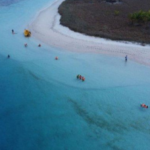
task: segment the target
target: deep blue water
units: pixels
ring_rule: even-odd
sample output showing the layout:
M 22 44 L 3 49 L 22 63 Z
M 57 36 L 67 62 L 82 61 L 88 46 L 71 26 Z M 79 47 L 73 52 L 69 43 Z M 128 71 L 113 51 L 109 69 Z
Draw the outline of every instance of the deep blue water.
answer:
M 20 1 L 23 1 L 21 0 L 0 0 L 0 6 L 6 6 L 10 5 L 14 3 L 16 3 Z
M 149 109 L 144 109 L 140 107 L 140 103 L 145 103 L 150 106 L 150 68 L 146 66 L 130 61 L 130 58 L 126 64 L 123 58 L 114 57 L 97 54 L 88 54 L 73 53 L 47 46 L 42 43 L 40 50 L 37 46 L 40 42 L 32 38 L 26 39 L 23 35 L 23 31 L 26 26 L 34 17 L 37 11 L 48 4 L 48 0 L 36 0 L 31 1 L 27 0 L 2 7 L 0 10 L 1 17 L 0 18 L 1 32 L 0 43 L 0 150 L 90 150 L 144 150 L 148 150 L 150 146 L 150 114 Z M 77 74 L 85 76 L 85 82 L 76 79 Z M 25 49 L 23 45 L 26 41 L 29 46 Z M 12 35 L 11 32 L 12 27 L 17 34 Z M 55 56 L 59 57 L 58 61 L 54 60 Z M 11 59 L 6 59 L 9 53 Z

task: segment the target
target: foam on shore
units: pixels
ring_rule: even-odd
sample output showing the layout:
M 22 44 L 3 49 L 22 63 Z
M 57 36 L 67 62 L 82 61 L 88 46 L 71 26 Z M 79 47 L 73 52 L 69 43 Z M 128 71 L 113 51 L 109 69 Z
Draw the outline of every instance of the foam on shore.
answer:
M 61 25 L 60 24 L 60 16 L 58 13 L 58 9 L 59 5 L 65 0 L 57 0 L 47 8 L 46 7 L 43 11 L 42 9 L 34 20 L 29 26 L 29 28 L 31 31 L 33 36 L 39 40 L 51 46 L 71 51 L 78 52 L 88 52 L 106 54 L 123 57 L 128 54 L 129 59 L 133 60 L 140 63 L 147 65 L 150 65 L 150 47 L 148 46 L 143 46 L 129 42 L 120 42 L 108 40 L 102 38 L 98 38 L 89 36 L 72 31 L 68 28 Z

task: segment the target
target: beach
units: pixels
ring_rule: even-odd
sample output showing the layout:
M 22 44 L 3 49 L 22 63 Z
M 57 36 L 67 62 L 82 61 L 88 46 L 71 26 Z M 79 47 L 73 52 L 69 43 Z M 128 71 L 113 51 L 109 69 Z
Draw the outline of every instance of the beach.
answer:
M 111 150 L 115 149 L 128 150 L 148 150 L 150 146 L 149 140 L 150 138 L 150 123 L 149 119 L 150 113 L 149 109 L 140 107 L 143 103 L 150 106 L 150 80 L 149 76 L 150 74 L 148 46 L 143 47 L 137 44 L 118 42 L 86 36 L 85 35 L 73 32 L 67 28 L 60 25 L 59 22 L 58 6 L 64 1 L 34 0 L 19 0 L 15 1 L 5 0 L 5 6 L 1 5 L 0 14 L 2 14 L 0 18 L 0 24 L 2 30 L 0 40 L 0 100 L 0 150 L 83 150 Z M 31 37 L 24 37 L 24 29 L 31 29 Z M 77 78 L 77 74 L 83 76 L 85 80 L 83 81 Z M 125 55 L 128 55 L 128 61 L 125 63 Z M 16 34 L 11 33 L 13 28 Z M 27 47 L 23 46 L 27 42 Z M 41 43 L 41 47 L 37 46 Z
M 150 47 L 149 45 L 143 46 L 137 43 L 126 42 L 121 42 L 113 41 L 101 38 L 92 37 L 72 31 L 68 28 L 61 25 L 60 26 L 60 21 L 59 21 L 61 16 L 58 13 L 58 9 L 59 5 L 64 1 L 62 0 L 58 0 L 53 3 L 53 4 L 41 11 L 39 13 L 32 23 L 30 23 L 28 27 L 31 31 L 33 36 L 34 37 L 43 42 L 51 46 L 59 48 L 70 51 L 85 53 L 97 53 L 110 55 L 124 58 L 127 54 L 129 59 L 145 65 L 150 65 L 150 50 L 149 52 Z

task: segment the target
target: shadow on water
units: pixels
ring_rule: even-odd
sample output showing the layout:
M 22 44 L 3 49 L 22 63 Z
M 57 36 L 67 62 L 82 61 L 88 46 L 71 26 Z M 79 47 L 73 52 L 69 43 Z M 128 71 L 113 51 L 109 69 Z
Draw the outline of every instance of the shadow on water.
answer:
M 138 119 L 134 119 L 128 123 L 127 123 L 120 118 L 121 119 L 115 120 L 106 120 L 104 116 L 96 115 L 91 115 L 84 109 L 75 101 L 71 99 L 68 99 L 69 102 L 72 103 L 74 109 L 79 116 L 83 118 L 83 120 L 84 120 L 90 125 L 94 125 L 101 128 L 102 129 L 104 129 L 112 133 L 116 134 L 116 133 L 121 135 L 122 134 L 123 134 L 129 131 L 130 129 L 129 130 L 130 126 L 132 129 L 139 130 L 139 131 L 147 133 L 148 130 L 150 131 L 150 129 L 147 129 L 145 128 L 143 124 L 144 120 L 149 120 L 150 118 L 150 117 Z M 109 113 L 108 111 L 109 115 L 111 115 L 110 111 Z M 106 112 L 107 114 L 107 109 Z M 150 132 L 148 133 L 150 134 Z
M 41 79 L 40 78 L 36 76 L 33 72 L 29 71 L 29 74 L 34 78 L 37 80 Z
M 89 125 L 94 125 L 103 129 L 105 129 L 109 131 L 110 132 L 118 133 L 119 134 L 123 134 L 124 131 L 125 133 L 128 129 L 123 123 L 118 121 L 116 122 L 111 122 L 106 120 L 104 116 L 97 116 L 99 115 L 90 116 L 90 115 L 86 110 L 82 109 L 82 108 L 78 103 L 71 99 L 69 99 L 69 103 L 70 101 L 73 105 L 73 107 L 77 114 L 83 118 Z
M 133 118 L 133 120 L 128 120 L 130 121 L 123 120 L 123 118 L 118 118 L 117 120 L 113 119 L 114 117 L 110 111 L 108 112 L 106 109 L 105 113 L 109 115 L 111 119 L 109 119 L 105 118 L 105 115 L 94 114 L 94 115 L 89 112 L 83 108 L 82 107 L 79 103 L 74 100 L 70 98 L 68 100 L 72 105 L 76 113 L 92 128 L 94 128 L 90 126 L 93 125 L 99 128 L 100 132 L 98 134 L 97 132 L 95 133 L 97 138 L 101 138 L 101 130 L 103 130 L 110 133 L 110 134 L 114 135 L 114 137 L 106 142 L 105 145 L 108 148 L 118 150 L 126 150 L 121 147 L 121 149 L 117 143 L 120 143 L 125 140 L 122 137 L 131 132 L 131 131 L 135 131 L 142 132 L 145 134 L 150 134 L 150 128 L 146 128 L 143 123 L 146 121 L 150 120 L 150 117 L 148 116 L 147 116 L 143 118 Z M 100 111 L 102 111 L 101 109 Z

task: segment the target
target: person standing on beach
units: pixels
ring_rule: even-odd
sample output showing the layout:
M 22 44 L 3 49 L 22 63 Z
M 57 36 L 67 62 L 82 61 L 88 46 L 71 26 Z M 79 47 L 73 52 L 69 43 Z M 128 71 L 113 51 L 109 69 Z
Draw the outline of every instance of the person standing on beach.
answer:
M 125 61 L 127 61 L 127 54 L 125 57 Z

